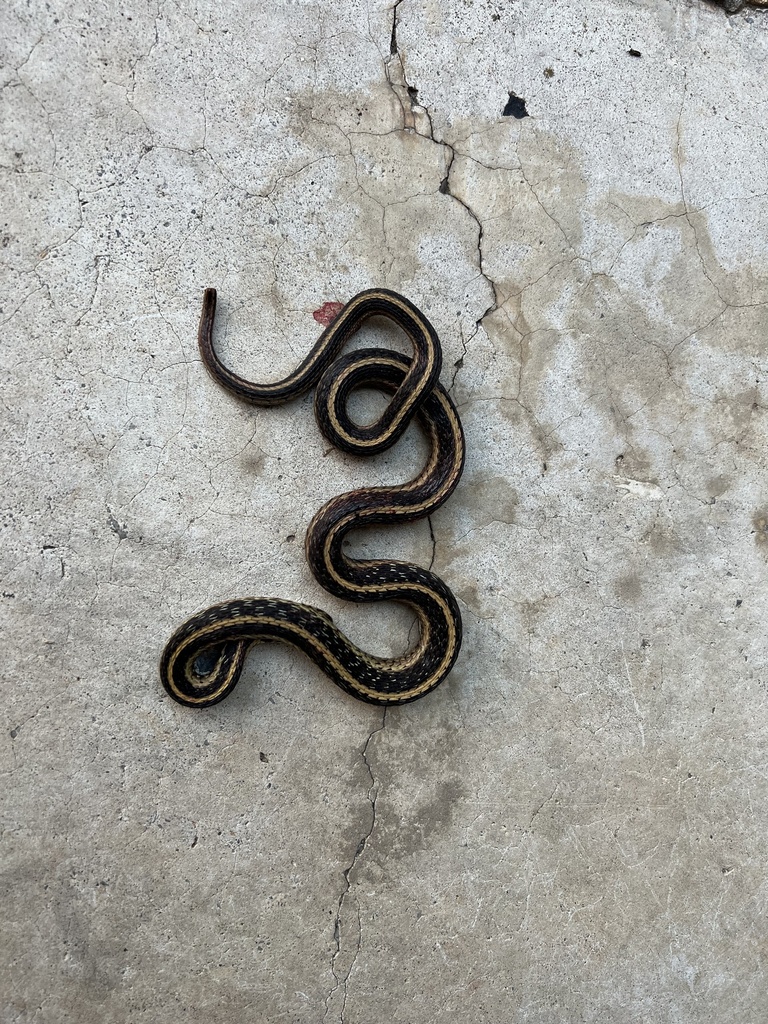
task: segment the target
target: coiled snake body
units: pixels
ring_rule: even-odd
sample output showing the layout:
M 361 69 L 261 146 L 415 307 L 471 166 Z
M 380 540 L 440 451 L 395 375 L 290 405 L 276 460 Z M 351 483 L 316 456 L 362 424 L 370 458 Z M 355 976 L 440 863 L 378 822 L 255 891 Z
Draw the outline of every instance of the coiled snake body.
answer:
M 365 702 L 390 706 L 414 700 L 433 690 L 449 673 L 459 652 L 462 635 L 461 616 L 454 596 L 441 579 L 428 570 L 400 561 L 351 559 L 343 552 L 343 539 L 351 529 L 372 524 L 408 522 L 428 516 L 446 501 L 459 481 L 464 462 L 464 438 L 457 410 L 438 378 L 441 367 L 441 346 L 432 325 L 415 306 L 398 294 L 382 289 L 364 291 L 351 300 L 325 331 L 301 365 L 283 381 L 265 385 L 251 383 L 223 366 L 211 342 L 217 292 L 205 291 L 199 334 L 201 357 L 214 379 L 238 397 L 262 406 L 288 401 L 315 386 L 315 414 L 321 432 L 337 448 L 356 454 L 375 454 L 392 446 L 415 416 L 428 439 L 430 454 L 424 467 L 412 480 L 402 485 L 359 489 L 335 497 L 318 511 L 307 530 L 305 552 L 316 580 L 332 594 L 356 602 L 397 600 L 415 611 L 419 627 L 419 642 L 400 658 L 370 656 L 341 633 L 323 610 L 287 600 L 268 598 L 242 598 L 215 605 L 187 620 L 170 638 L 161 658 L 160 675 L 167 692 L 182 704 L 205 708 L 225 698 L 238 682 L 248 650 L 257 643 L 280 641 L 301 649 L 342 689 Z M 365 321 L 374 316 L 385 316 L 402 328 L 414 347 L 412 360 L 387 349 L 361 349 L 339 357 L 341 348 Z M 361 387 L 381 389 L 393 397 L 377 422 L 362 427 L 351 420 L 345 407 L 350 394 Z

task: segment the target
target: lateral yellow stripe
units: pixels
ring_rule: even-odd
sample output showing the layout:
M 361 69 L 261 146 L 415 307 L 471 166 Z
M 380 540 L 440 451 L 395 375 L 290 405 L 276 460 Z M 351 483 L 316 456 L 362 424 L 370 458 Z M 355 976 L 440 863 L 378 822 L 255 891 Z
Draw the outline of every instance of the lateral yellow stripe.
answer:
M 420 643 L 401 658 L 387 659 L 368 655 L 337 630 L 338 641 L 374 672 L 390 673 L 407 680 L 428 648 L 435 623 L 413 601 L 418 593 L 429 597 L 435 606 L 435 619 L 445 623 L 445 645 L 440 662 L 425 680 L 410 689 L 390 694 L 365 685 L 353 676 L 349 668 L 306 626 L 308 607 L 296 604 L 290 620 L 268 615 L 226 614 L 226 605 L 209 611 L 213 618 L 179 642 L 168 641 L 165 683 L 173 695 L 184 704 L 204 706 L 215 702 L 235 684 L 243 663 L 239 656 L 228 660 L 222 655 L 207 677 L 221 683 L 215 691 L 199 697 L 180 691 L 173 679 L 178 666 L 193 690 L 195 681 L 191 674 L 195 651 L 205 649 L 207 640 L 214 644 L 240 641 L 249 647 L 265 639 L 286 639 L 270 631 L 290 631 L 287 642 L 301 645 L 327 665 L 350 692 L 379 703 L 399 703 L 425 694 L 443 679 L 457 653 L 459 624 L 451 605 L 439 592 L 415 579 L 394 583 L 354 584 L 345 579 L 331 561 L 331 548 L 334 538 L 354 525 L 366 523 L 365 509 L 345 514 L 322 538 L 320 553 L 323 570 L 342 592 L 366 595 L 379 600 L 391 599 L 399 591 L 398 599 L 413 606 L 420 626 Z M 278 382 L 254 385 L 225 368 L 216 355 L 211 336 L 216 297 L 206 293 L 200 337 L 204 360 L 213 377 L 236 394 L 254 402 L 289 399 L 304 390 L 307 380 L 347 333 L 350 337 L 369 316 L 381 315 L 392 319 L 408 338 L 424 364 L 421 388 L 434 372 L 440 357 L 439 341 L 423 314 L 400 296 L 385 290 L 370 290 L 352 298 L 335 322 L 322 334 L 316 348 L 293 374 Z M 463 436 L 457 412 L 440 385 L 430 391 L 439 401 L 449 425 L 447 431 L 456 456 L 437 492 L 414 501 L 413 496 L 433 473 L 441 456 L 440 441 L 435 428 L 430 428 L 430 454 L 427 463 L 413 480 L 392 488 L 367 488 L 372 497 L 392 489 L 407 503 L 397 508 L 385 505 L 371 510 L 376 516 L 404 512 L 416 518 L 423 517 L 449 495 L 457 483 L 463 463 Z M 347 433 L 334 412 L 339 393 L 351 373 L 359 373 L 366 365 L 359 361 L 335 377 L 329 391 L 328 420 L 335 433 L 361 452 L 378 446 L 409 420 L 423 398 L 418 383 L 407 396 L 385 435 L 361 441 Z M 250 625 L 268 633 L 239 641 L 237 633 Z M 393 357 L 387 365 L 404 369 L 402 360 Z M 375 359 L 387 363 L 385 355 Z M 401 324 L 398 314 L 408 322 Z
M 292 631 L 309 641 L 332 664 L 338 675 L 345 679 L 352 690 L 380 700 L 395 702 L 424 693 L 434 685 L 434 680 L 441 676 L 443 667 L 450 659 L 455 641 L 455 632 L 448 646 L 448 652 L 438 668 L 420 686 L 393 694 L 386 694 L 360 684 L 328 649 L 319 644 L 315 635 L 297 623 L 266 616 L 251 620 L 261 626 L 284 628 L 288 625 Z M 173 670 L 185 647 L 190 647 L 190 641 L 194 641 L 195 646 L 206 647 L 200 640 L 211 634 L 234 627 L 240 628 L 249 621 L 248 615 L 219 620 L 203 627 L 186 639 L 186 643 L 174 652 L 168 664 L 167 679 L 171 690 L 186 704 L 209 704 L 230 685 L 230 677 L 215 691 L 197 699 L 178 690 L 173 681 Z M 355 648 L 356 652 L 373 667 L 380 665 L 385 672 L 390 664 L 387 659 L 374 658 L 359 649 Z M 355 646 L 337 630 L 340 637 L 351 647 Z M 450 628 L 453 624 L 451 616 L 446 616 Z M 285 641 L 282 637 L 273 638 Z M 254 639 L 253 644 L 260 642 Z

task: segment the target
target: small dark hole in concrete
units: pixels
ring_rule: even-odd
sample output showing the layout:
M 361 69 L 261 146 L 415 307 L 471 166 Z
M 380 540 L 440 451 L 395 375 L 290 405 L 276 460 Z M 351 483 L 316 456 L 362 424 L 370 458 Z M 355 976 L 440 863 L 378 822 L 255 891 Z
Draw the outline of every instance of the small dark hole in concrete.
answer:
M 439 193 L 446 195 L 450 194 L 450 189 L 448 177 L 447 175 L 441 182 L 439 186 Z
M 511 116 L 517 119 L 521 119 L 529 116 L 526 107 L 525 99 L 517 96 L 514 92 L 510 92 L 508 100 L 503 111 L 503 116 Z
M 641 52 L 633 48 L 628 49 L 628 54 L 633 57 L 638 58 L 642 56 Z

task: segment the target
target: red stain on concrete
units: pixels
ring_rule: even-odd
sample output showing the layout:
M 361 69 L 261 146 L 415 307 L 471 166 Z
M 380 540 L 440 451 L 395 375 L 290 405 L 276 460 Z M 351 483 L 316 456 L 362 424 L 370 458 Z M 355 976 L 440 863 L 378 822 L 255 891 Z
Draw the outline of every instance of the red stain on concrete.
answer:
M 327 327 L 334 322 L 344 308 L 344 304 L 339 302 L 325 302 L 322 306 L 313 312 L 313 318 L 319 323 Z

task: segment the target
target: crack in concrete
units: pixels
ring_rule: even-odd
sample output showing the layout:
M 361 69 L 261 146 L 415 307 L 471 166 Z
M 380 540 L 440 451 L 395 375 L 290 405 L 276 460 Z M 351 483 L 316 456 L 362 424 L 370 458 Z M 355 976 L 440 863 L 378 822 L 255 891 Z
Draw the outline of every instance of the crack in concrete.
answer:
M 361 755 L 370 779 L 370 785 L 367 793 L 371 814 L 369 828 L 359 841 L 350 865 L 343 871 L 344 886 L 338 901 L 334 924 L 334 936 L 335 948 L 331 960 L 331 967 L 334 983 L 325 1001 L 324 1021 L 328 1020 L 332 1010 L 331 1005 L 335 996 L 342 1001 L 337 1013 L 338 1024 L 343 1024 L 348 994 L 348 982 L 362 945 L 362 935 L 359 905 L 355 904 L 357 919 L 357 942 L 346 969 L 339 969 L 338 962 L 343 955 L 342 920 L 343 911 L 351 890 L 351 876 L 365 850 L 375 828 L 377 819 L 376 806 L 378 791 L 378 784 L 374 774 L 372 765 L 368 758 L 368 750 L 374 736 L 386 728 L 387 708 L 384 706 L 380 725 L 370 731 L 362 750 Z
M 427 520 L 432 547 L 431 557 L 428 569 L 432 570 L 435 561 L 436 553 L 436 538 L 433 527 L 432 517 L 428 515 Z
M 399 54 L 397 38 L 397 29 L 399 21 L 398 16 L 398 9 L 403 0 L 396 0 L 392 9 L 392 17 L 393 15 L 390 43 L 390 54 L 395 55 Z
M 479 274 L 491 288 L 492 301 L 475 322 L 475 330 L 469 339 L 461 339 L 465 349 L 459 361 L 462 365 L 468 346 L 480 328 L 484 319 L 500 307 L 499 297 L 496 282 L 486 271 L 483 247 L 484 231 L 482 222 L 468 201 L 455 193 L 451 188 L 451 173 L 457 155 L 454 145 L 443 139 L 436 137 L 430 111 L 418 98 L 418 88 L 409 81 L 404 60 L 399 49 L 397 33 L 399 24 L 398 10 L 403 0 L 396 0 L 392 9 L 392 26 L 390 42 L 390 56 L 384 60 L 384 69 L 387 82 L 398 101 L 402 112 L 402 131 L 413 131 L 444 149 L 448 155 L 446 170 L 439 186 L 439 192 L 453 199 L 463 207 L 476 225 L 478 234 L 477 245 Z M 457 364 L 451 387 L 455 384 L 457 374 L 461 367 Z
M 450 179 L 456 156 L 456 152 L 453 146 L 446 142 L 436 139 L 432 136 L 434 142 L 448 149 L 450 156 L 445 176 L 440 185 L 440 192 L 449 196 L 461 205 L 467 212 L 476 225 L 478 233 L 477 243 L 478 263 L 479 273 L 488 284 L 491 290 L 493 300 L 475 323 L 478 330 L 485 318 L 500 307 L 498 292 L 496 283 L 485 270 L 483 245 L 484 239 L 484 228 L 481 220 L 472 207 L 467 201 L 452 191 Z M 471 338 L 467 339 L 467 344 L 473 339 L 474 333 Z
M 682 121 L 684 113 L 687 94 L 687 70 L 683 69 L 683 87 L 679 111 L 675 128 L 676 135 L 675 158 L 675 164 L 679 180 L 684 216 L 692 231 L 696 250 L 703 273 L 725 308 L 728 306 L 728 302 L 711 276 L 701 249 L 699 234 L 696 223 L 692 218 L 696 211 L 692 209 L 688 201 L 683 172 L 683 154 Z
M 432 132 L 432 124 L 428 109 L 418 102 L 418 89 L 408 81 L 403 58 L 399 50 L 397 35 L 399 22 L 398 9 L 403 0 L 396 0 L 392 10 L 392 26 L 390 40 L 389 56 L 384 59 L 384 69 L 387 83 L 399 102 L 403 118 L 403 129 L 415 131 L 422 136 L 436 141 Z M 428 132 L 420 131 L 418 121 L 426 119 Z

